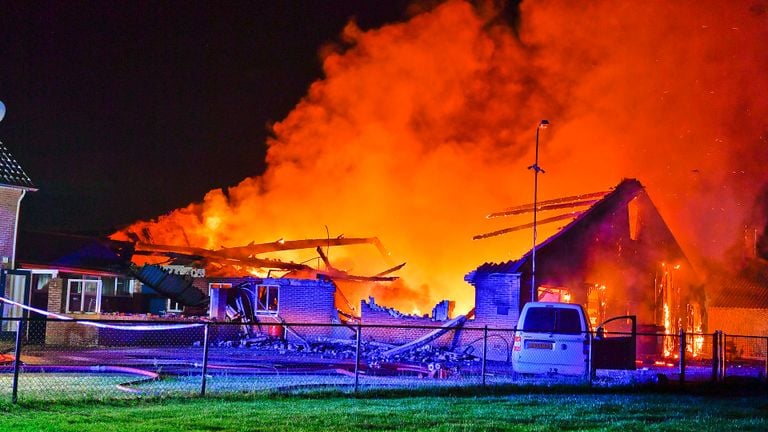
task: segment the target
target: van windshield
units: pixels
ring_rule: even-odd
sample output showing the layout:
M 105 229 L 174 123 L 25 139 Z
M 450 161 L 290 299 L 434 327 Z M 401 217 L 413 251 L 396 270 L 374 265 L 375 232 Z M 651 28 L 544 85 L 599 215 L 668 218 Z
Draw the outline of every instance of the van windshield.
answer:
M 573 309 L 546 307 L 533 307 L 528 310 L 523 325 L 523 331 L 528 332 L 565 334 L 582 334 L 580 316 L 577 310 Z

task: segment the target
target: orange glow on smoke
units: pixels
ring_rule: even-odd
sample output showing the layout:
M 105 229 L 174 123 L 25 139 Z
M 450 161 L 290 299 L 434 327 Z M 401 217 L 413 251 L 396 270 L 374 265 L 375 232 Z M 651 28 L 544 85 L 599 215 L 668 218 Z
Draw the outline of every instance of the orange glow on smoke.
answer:
M 519 31 L 512 31 L 487 4 L 477 9 L 465 1 L 450 0 L 400 23 L 364 32 L 352 22 L 343 30 L 342 43 L 322 49 L 325 77 L 315 82 L 289 115 L 273 126 L 264 175 L 248 178 L 226 191 L 212 190 L 200 201 L 149 222 L 138 222 L 128 229 L 138 233 L 146 229 L 156 243 L 213 248 L 286 239 L 326 237 L 326 224 L 332 236 L 377 236 L 391 253 L 393 262 L 408 262 L 384 304 L 404 310 L 430 310 L 439 299 L 455 299 L 457 314 L 473 308 L 473 291 L 462 276 L 484 262 L 517 259 L 531 247 L 530 230 L 474 242 L 472 235 L 511 225 L 508 220 L 493 223 L 483 217 L 487 212 L 532 201 L 533 177 L 526 167 L 533 162 L 535 129 L 540 119 L 549 119 L 553 126 L 541 132 L 539 198 L 544 199 L 609 189 L 625 177 L 637 177 L 644 185 L 687 252 L 719 257 L 737 236 L 742 219 L 750 212 L 755 193 L 768 180 L 765 120 L 768 116 L 768 52 L 760 42 L 768 40 L 766 4 L 754 1 L 594 2 L 546 1 L 522 2 Z M 330 249 L 331 263 L 356 274 L 375 274 L 389 266 L 376 251 L 364 246 Z M 276 254 L 282 260 L 300 262 L 313 258 L 314 250 Z M 539 227 L 540 241 L 553 233 L 557 226 Z

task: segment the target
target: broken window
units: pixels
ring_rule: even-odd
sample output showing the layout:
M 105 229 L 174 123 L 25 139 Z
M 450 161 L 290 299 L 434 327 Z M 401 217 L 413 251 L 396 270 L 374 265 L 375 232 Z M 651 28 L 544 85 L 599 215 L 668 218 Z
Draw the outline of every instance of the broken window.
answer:
M 278 308 L 279 286 L 258 285 L 257 290 L 256 313 L 268 313 L 277 314 Z
M 564 287 L 557 287 L 542 285 L 538 289 L 537 301 L 548 302 L 557 302 L 570 303 L 571 297 L 570 290 Z

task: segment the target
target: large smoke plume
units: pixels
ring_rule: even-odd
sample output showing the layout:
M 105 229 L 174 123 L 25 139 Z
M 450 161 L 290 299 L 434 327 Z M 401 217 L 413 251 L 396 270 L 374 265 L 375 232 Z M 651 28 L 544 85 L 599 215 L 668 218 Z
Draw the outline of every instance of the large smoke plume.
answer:
M 457 313 L 473 307 L 473 290 L 462 280 L 464 274 L 483 262 L 516 259 L 531 247 L 530 231 L 480 241 L 471 240 L 472 236 L 518 222 L 484 220 L 485 213 L 533 200 L 533 177 L 526 167 L 532 163 L 536 125 L 545 118 L 553 125 L 540 133 L 540 165 L 547 171 L 539 179 L 539 199 L 606 190 L 628 176 L 642 181 L 688 254 L 718 259 L 738 238 L 753 211 L 756 194 L 768 181 L 768 124 L 768 4 L 764 1 L 685 1 L 613 2 L 527 1 L 520 4 L 519 29 L 504 23 L 493 6 L 450 0 L 412 16 L 408 21 L 365 32 L 350 21 L 336 46 L 322 48 L 325 77 L 316 81 L 288 117 L 273 126 L 266 172 L 227 190 L 211 190 L 201 202 L 129 228 L 135 232 L 149 231 L 155 242 L 214 248 L 275 240 L 324 237 L 326 224 L 333 235 L 378 236 L 397 261 L 407 261 L 397 293 L 387 302 L 409 312 L 415 305 L 423 310 L 444 297 L 457 300 Z M 363 246 L 331 250 L 331 259 L 337 266 L 358 273 L 374 273 L 388 266 Z M 558 227 L 540 228 L 540 239 Z M 283 259 L 303 260 L 299 254 Z

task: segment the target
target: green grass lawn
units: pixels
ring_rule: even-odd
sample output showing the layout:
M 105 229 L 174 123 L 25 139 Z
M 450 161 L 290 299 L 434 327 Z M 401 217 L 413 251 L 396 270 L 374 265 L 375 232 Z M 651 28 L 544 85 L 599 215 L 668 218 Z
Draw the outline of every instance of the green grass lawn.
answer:
M 401 392 L 370 394 L 357 398 L 348 395 L 328 394 L 293 396 L 263 396 L 245 395 L 233 397 L 153 398 L 99 401 L 23 402 L 17 405 L 0 401 L 0 431 L 75 431 L 79 432 L 138 431 L 353 431 L 376 430 L 407 431 L 598 430 L 633 431 L 642 430 L 707 431 L 768 431 L 768 394 L 724 395 L 713 392 L 694 394 L 676 392 L 662 393 L 570 393 L 554 391 L 550 393 L 518 391 L 513 394 L 475 395 L 465 391 L 457 395 L 408 395 Z

